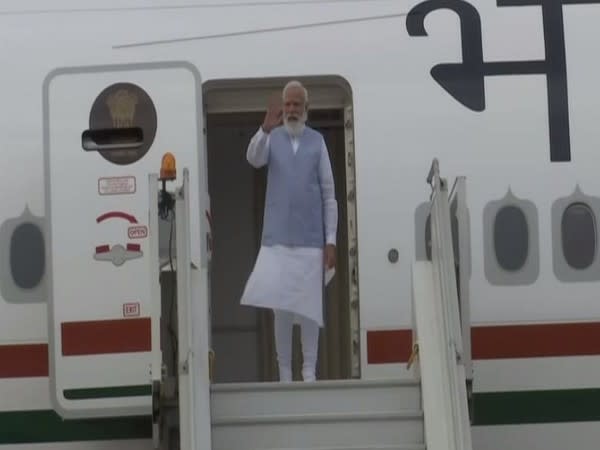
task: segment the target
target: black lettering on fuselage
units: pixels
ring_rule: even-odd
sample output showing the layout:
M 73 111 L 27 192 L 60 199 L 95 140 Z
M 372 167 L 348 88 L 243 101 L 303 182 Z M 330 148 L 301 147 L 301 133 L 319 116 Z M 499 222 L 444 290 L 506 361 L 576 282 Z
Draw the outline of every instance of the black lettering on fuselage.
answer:
M 448 93 L 463 105 L 475 111 L 483 111 L 485 107 L 485 95 L 484 80 L 485 76 L 542 74 L 547 77 L 547 88 L 549 124 L 550 158 L 551 162 L 563 162 L 571 160 L 566 60 L 563 13 L 563 5 L 600 3 L 600 0 L 497 0 L 497 6 L 541 6 L 544 31 L 545 55 L 544 60 L 484 62 L 483 57 L 481 23 L 478 11 L 469 3 L 463 0 L 427 0 L 413 7 L 408 15 L 406 25 L 410 36 L 427 36 L 424 21 L 427 14 L 440 9 L 449 9 L 455 12 L 460 18 L 463 63 L 438 64 L 431 69 L 431 75 Z

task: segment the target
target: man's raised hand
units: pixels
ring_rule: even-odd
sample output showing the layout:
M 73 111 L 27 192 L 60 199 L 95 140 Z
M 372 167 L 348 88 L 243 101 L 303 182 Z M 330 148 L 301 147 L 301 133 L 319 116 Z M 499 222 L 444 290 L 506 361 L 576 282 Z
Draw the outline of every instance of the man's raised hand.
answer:
M 282 100 L 280 95 L 276 94 L 271 97 L 268 105 L 266 114 L 262 126 L 262 128 L 265 133 L 269 133 L 273 129 L 280 125 L 282 122 L 283 115 Z

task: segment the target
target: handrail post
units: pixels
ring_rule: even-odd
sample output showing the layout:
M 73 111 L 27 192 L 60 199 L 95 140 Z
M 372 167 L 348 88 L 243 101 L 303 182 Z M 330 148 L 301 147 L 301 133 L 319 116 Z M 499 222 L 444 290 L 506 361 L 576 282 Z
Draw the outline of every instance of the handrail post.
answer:
M 431 165 L 427 178 L 427 183 L 431 185 L 434 178 L 439 178 L 439 163 L 437 159 L 438 158 L 434 158 Z

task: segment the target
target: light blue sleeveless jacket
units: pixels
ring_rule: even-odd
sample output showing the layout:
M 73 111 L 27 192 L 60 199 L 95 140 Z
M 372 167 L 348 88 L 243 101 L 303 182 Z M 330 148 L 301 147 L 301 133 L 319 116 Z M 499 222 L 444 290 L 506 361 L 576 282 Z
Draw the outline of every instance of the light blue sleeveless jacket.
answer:
M 324 237 L 323 205 L 319 177 L 319 167 L 323 139 L 321 134 L 306 125 L 299 141 L 299 147 L 295 155 L 290 136 L 284 127 L 280 126 L 272 130 L 270 134 L 266 197 L 262 236 L 262 244 L 268 246 L 277 245 L 311 247 L 324 247 Z

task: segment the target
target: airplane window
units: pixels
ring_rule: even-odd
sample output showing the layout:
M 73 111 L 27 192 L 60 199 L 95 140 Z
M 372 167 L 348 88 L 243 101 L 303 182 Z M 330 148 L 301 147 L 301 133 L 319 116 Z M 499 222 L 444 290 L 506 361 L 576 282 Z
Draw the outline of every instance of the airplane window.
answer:
M 588 205 L 581 203 L 574 203 L 567 207 L 563 213 L 561 226 L 562 248 L 565 259 L 568 265 L 575 269 L 585 269 L 593 264 L 596 254 L 596 249 L 597 239 L 595 222 L 593 213 Z
M 529 248 L 529 232 L 525 215 L 521 209 L 515 206 L 505 206 L 499 210 L 495 217 L 493 237 L 494 241 L 494 250 L 496 257 L 498 263 L 502 269 L 512 272 L 517 271 L 523 268 L 527 259 Z
M 459 238 L 458 219 L 456 215 L 452 213 L 451 220 L 451 225 L 452 239 L 455 262 L 458 263 L 459 259 Z
M 11 274 L 15 284 L 22 289 L 33 289 L 38 286 L 42 279 L 45 269 L 45 251 L 44 240 L 42 232 L 38 226 L 31 223 L 23 223 L 14 230 L 10 243 L 10 266 Z
M 484 208 L 483 219 L 484 269 L 487 280 L 494 285 L 511 286 L 533 284 L 539 276 L 539 243 L 538 214 L 536 206 L 532 201 L 515 196 L 509 187 L 504 197 L 489 202 Z
M 425 224 L 424 247 L 427 260 L 431 261 L 432 257 L 431 227 L 431 216 L 428 214 Z M 458 221 L 457 217 L 453 213 L 451 220 L 453 248 L 455 260 L 458 260 Z
M 600 280 L 600 258 L 597 258 L 597 251 L 598 239 L 596 222 L 600 214 L 600 197 L 586 195 L 577 184 L 573 193 L 564 197 L 556 199 L 552 206 L 552 248 L 554 273 L 557 279 L 563 282 L 587 282 Z
M 430 212 L 430 206 L 429 202 L 423 202 L 417 206 L 414 217 L 415 247 L 415 259 L 418 261 L 431 261 L 431 235 Z
M 432 256 L 431 225 L 430 202 L 423 202 L 415 209 L 415 257 L 417 261 L 432 261 Z M 459 220 L 456 214 L 456 202 L 450 204 L 452 240 L 455 262 L 457 265 L 459 262 Z M 470 275 L 470 265 L 466 269 Z
M 432 251 L 431 228 L 431 217 L 432 216 L 428 215 L 426 220 L 425 229 L 425 242 L 424 242 L 426 254 L 426 259 L 430 261 L 432 260 Z

